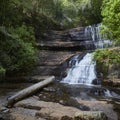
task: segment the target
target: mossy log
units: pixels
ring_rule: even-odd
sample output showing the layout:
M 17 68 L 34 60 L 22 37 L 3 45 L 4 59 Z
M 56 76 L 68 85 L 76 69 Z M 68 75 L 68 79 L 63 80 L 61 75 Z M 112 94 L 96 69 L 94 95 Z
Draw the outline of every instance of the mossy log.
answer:
M 77 112 L 75 115 L 75 118 L 73 119 L 78 120 L 108 120 L 105 114 L 103 113 L 105 112 L 99 111 L 79 111 L 81 112 Z
M 30 95 L 36 92 L 47 85 L 53 82 L 55 78 L 56 77 L 52 76 L 48 78 L 41 82 L 35 84 L 29 87 L 22 90 L 9 98 L 8 97 L 7 107 L 12 107 L 14 104 L 15 103 Z

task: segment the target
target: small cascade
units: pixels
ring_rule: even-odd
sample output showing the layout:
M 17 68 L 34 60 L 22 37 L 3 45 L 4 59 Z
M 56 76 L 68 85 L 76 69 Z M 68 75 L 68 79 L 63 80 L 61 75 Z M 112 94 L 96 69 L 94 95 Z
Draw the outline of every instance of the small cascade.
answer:
M 100 34 L 102 33 L 100 32 L 102 24 L 96 24 L 98 25 L 94 25 L 90 26 L 92 25 L 85 27 L 84 35 L 86 39 L 87 38 L 92 39 L 93 42 L 96 48 L 103 48 L 108 47 L 112 45 L 112 42 L 110 40 L 106 39 L 108 37 L 104 34 Z
M 70 66 L 69 70 L 67 71 L 67 75 L 64 79 L 63 77 L 62 83 L 77 84 L 86 84 L 91 85 L 94 79 L 95 80 L 97 79 L 96 74 L 95 68 L 96 64 L 97 63 L 93 61 L 93 54 L 91 53 L 87 53 L 83 58 L 82 60 L 79 60 L 79 56 L 78 55 L 73 57 L 69 62 Z
M 82 58 L 78 55 L 74 56 L 69 62 L 69 67 L 67 72 L 67 76 L 66 77 L 62 79 L 62 83 L 77 84 L 85 84 L 89 85 L 96 84 L 98 85 L 100 81 L 99 82 L 97 77 L 95 67 L 96 69 L 96 63 L 97 62 L 93 61 L 93 53 L 88 53 L 83 57 L 82 61 L 80 58 Z M 100 31 L 102 24 L 96 24 L 98 25 L 94 25 L 85 27 L 83 34 L 84 32 L 84 39 L 85 40 L 81 41 L 86 43 L 86 47 L 87 47 L 90 45 L 86 42 L 92 42 L 93 46 L 96 48 L 103 48 L 108 47 L 112 45 L 112 42 L 110 40 L 104 39 L 108 37 L 107 36 L 103 34 L 102 35 Z

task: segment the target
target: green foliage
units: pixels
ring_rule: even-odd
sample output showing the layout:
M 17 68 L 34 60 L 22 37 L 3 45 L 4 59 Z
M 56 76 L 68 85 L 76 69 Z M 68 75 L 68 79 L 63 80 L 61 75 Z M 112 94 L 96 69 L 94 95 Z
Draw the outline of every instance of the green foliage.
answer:
M 82 17 L 80 19 L 83 25 L 87 25 L 100 23 L 102 20 L 101 12 L 101 8 L 103 0 L 82 0 L 81 4 L 80 5 L 79 15 Z
M 102 10 L 102 14 L 103 18 L 102 23 L 103 23 L 102 32 L 103 33 L 107 34 L 107 37 L 110 39 L 116 41 L 114 42 L 119 42 L 120 40 L 120 20 L 119 22 L 120 18 L 120 0 L 105 0 L 103 1 Z M 95 58 L 97 62 L 104 74 L 107 74 L 110 66 L 115 65 L 119 65 L 120 63 L 120 48 L 118 47 L 117 49 L 115 48 L 108 49 L 98 50 L 95 52 Z
M 112 39 L 117 40 L 115 41 L 120 41 L 120 0 L 104 0 L 102 8 L 103 23 L 104 26 L 105 24 L 106 28 L 105 30 L 104 28 L 104 32 L 109 32 L 111 34 L 110 37 Z
M 117 64 L 116 65 L 120 63 L 120 49 L 118 46 L 118 48 L 104 49 L 101 50 L 101 49 L 96 50 L 94 54 L 94 59 L 96 60 L 97 64 L 103 73 L 105 77 L 106 76 L 108 72 L 109 66 L 113 65 Z
M 5 75 L 6 70 L 1 66 L 0 67 L 0 78 L 4 77 Z
M 13 26 L 17 24 L 21 25 L 23 21 L 23 19 L 25 23 L 30 24 L 35 28 L 39 28 L 38 27 L 42 30 L 49 29 L 58 29 L 62 27 L 64 28 L 68 28 L 80 25 L 84 25 L 93 24 L 101 22 L 101 8 L 102 2 L 103 0 L 60 0 L 17 0 L 8 0 L 6 1 L 2 0 L 0 8 L 1 9 L 0 14 L 0 16 L 2 16 L 0 20 L 2 24 L 2 25 Z
M 102 21 L 103 24 L 101 32 L 104 34 L 106 34 L 107 40 L 108 38 L 110 39 L 115 41 L 113 42 L 120 42 L 120 0 L 103 0 L 102 11 L 103 20 Z M 120 65 L 120 47 L 116 47 L 118 48 L 111 48 L 107 49 L 99 50 L 96 51 L 94 56 L 99 66 L 99 67 L 105 76 L 106 74 L 107 76 L 108 71 L 110 68 L 110 66 Z
M 61 25 L 64 28 L 68 28 L 73 27 L 79 25 L 84 25 L 93 24 L 101 22 L 101 10 L 102 0 L 101 1 L 99 0 L 49 0 L 51 1 L 45 0 L 28 0 L 24 1 L 24 0 L 19 1 L 17 0 L 17 2 L 15 4 L 19 10 L 22 15 L 23 13 L 25 21 L 30 22 L 35 28 L 38 27 L 42 30 L 48 29 L 59 29 Z M 57 25 L 57 28 L 56 27 Z
M 27 23 L 26 21 L 28 17 L 27 13 L 24 11 L 30 7 L 31 6 L 27 7 L 26 4 L 23 5 L 24 2 L 21 0 L 5 0 L 7 1 L 2 0 L 1 2 L 0 9 L 0 18 L 1 16 L 0 23 L 0 61 L 1 71 L 6 71 L 6 75 L 12 75 L 23 74 L 27 74 L 34 66 L 36 62 L 37 58 L 35 46 L 35 35 L 34 30 L 31 24 L 25 24 Z
M 15 29 L 15 32 L 13 32 L 14 34 L 13 33 L 12 35 L 12 30 L 10 35 L 4 27 L 4 32 L 3 30 L 2 32 L 3 27 L 1 30 L 0 28 L 0 37 L 1 35 L 0 44 L 0 62 L 6 71 L 7 76 L 9 74 L 13 75 L 15 73 L 19 73 L 19 72 L 23 74 L 24 74 L 30 71 L 33 67 L 36 62 L 36 53 L 35 49 L 30 41 L 28 42 L 29 39 L 33 37 L 27 30 L 26 32 L 24 27 L 25 26 Z M 20 32 L 21 29 L 22 31 L 24 28 L 24 34 L 23 31 Z M 27 36 L 30 35 L 29 37 Z
M 21 25 L 23 21 L 23 9 L 22 8 L 17 6 L 16 3 L 17 0 L 8 0 L 4 1 L 6 0 L 1 0 L 0 5 L 1 3 L 0 8 L 0 18 L 1 16 L 0 22 L 0 26 L 8 26 L 6 27 Z
M 8 30 L 11 35 L 12 33 L 12 37 L 13 36 L 17 39 L 23 40 L 23 41 L 27 43 L 27 42 L 30 43 L 34 44 L 35 43 L 35 39 L 34 32 L 32 27 L 28 27 L 24 25 L 20 26 L 22 27 L 12 28 L 14 27 L 9 28 L 9 30 Z
M 110 48 L 112 49 L 107 49 L 99 50 L 101 49 L 97 50 L 96 49 L 95 55 L 94 53 L 95 58 L 97 61 L 97 62 L 101 63 L 99 62 L 103 63 L 104 61 L 105 64 L 109 64 L 120 63 L 120 48 L 115 49 L 113 48 L 114 49 Z

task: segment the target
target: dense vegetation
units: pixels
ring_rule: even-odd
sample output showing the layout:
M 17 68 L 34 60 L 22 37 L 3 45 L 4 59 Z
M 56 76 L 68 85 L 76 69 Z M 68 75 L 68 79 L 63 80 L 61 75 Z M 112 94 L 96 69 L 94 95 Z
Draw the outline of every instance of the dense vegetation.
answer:
M 102 19 L 103 25 L 107 26 L 104 28 L 105 33 L 106 32 L 110 31 L 109 32 L 111 39 L 113 39 L 117 41 L 120 41 L 120 0 L 113 0 L 115 1 L 111 0 L 104 0 L 102 7 L 102 11 L 103 21 Z
M 114 47 L 116 48 L 108 48 L 101 50 L 100 49 L 96 50 L 96 53 L 95 51 L 94 56 L 100 71 L 103 73 L 103 77 L 106 78 L 107 77 L 110 70 L 111 69 L 115 68 L 116 66 L 116 70 L 119 69 L 120 65 L 120 48 L 118 47 Z M 119 76 L 118 74 L 117 77 Z
M 92 24 L 95 22 L 95 18 L 97 18 L 97 22 L 101 22 L 100 7 L 102 2 L 100 2 L 97 0 L 88 1 L 84 0 L 32 0 L 1 0 L 0 11 L 0 64 L 0 73 L 1 75 L 5 75 L 24 74 L 28 72 L 34 65 L 37 58 L 36 57 L 35 40 L 38 36 L 38 35 L 42 36 L 43 31 L 50 29 L 64 29 L 73 27 L 81 25 L 83 26 L 88 24 Z M 99 2 L 98 4 L 95 3 Z
M 11 75 L 24 74 L 28 73 L 33 67 L 35 63 L 37 57 L 36 56 L 35 41 L 34 31 L 32 26 L 26 24 L 25 20 L 26 16 L 24 15 L 22 7 L 16 2 L 18 1 L 6 0 L 7 1 L 2 0 L 1 2 L 0 9 L 0 18 L 1 16 L 0 23 L 0 72 L 1 76 L 6 75 L 4 74 L 11 76 Z
M 6 74 L 7 75 L 12 75 L 15 73 L 19 73 L 24 74 L 29 72 L 33 67 L 36 62 L 37 58 L 36 52 L 35 43 L 36 38 L 41 37 L 42 37 L 43 31 L 49 30 L 52 29 L 58 30 L 62 29 L 66 29 L 79 26 L 83 26 L 91 24 L 96 24 L 102 22 L 105 27 L 104 26 L 103 32 L 104 32 L 108 33 L 110 38 L 120 42 L 120 0 L 65 0 L 1 0 L 0 4 L 0 73 L 2 76 Z M 104 58 L 103 52 L 104 53 L 108 56 L 111 54 L 106 50 L 99 52 L 97 50 L 96 54 L 97 62 L 99 57 Z
M 109 49 L 97 50 L 95 53 L 95 58 L 97 62 L 101 67 L 101 71 L 103 71 L 104 75 L 108 75 L 107 74 L 110 68 L 110 66 L 115 66 L 117 65 L 119 69 L 120 63 L 120 49 L 119 45 L 120 41 L 120 0 L 104 0 L 102 5 L 102 9 L 101 13 L 103 17 L 102 21 L 103 25 L 102 32 L 103 32 L 107 35 L 109 39 L 113 40 L 113 43 L 117 43 L 117 47 L 116 47 L 112 49 L 111 48 Z

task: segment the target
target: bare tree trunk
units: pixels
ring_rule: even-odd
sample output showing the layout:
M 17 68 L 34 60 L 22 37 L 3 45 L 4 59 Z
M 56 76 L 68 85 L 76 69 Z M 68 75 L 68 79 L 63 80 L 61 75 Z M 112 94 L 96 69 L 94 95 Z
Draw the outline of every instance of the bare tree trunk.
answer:
M 36 92 L 40 89 L 54 81 L 55 77 L 53 76 L 50 77 L 41 82 L 35 84 L 27 88 L 22 90 L 9 98 L 8 97 L 7 107 L 12 107 L 14 103 L 15 103 L 20 100 L 21 100 L 26 97 Z

